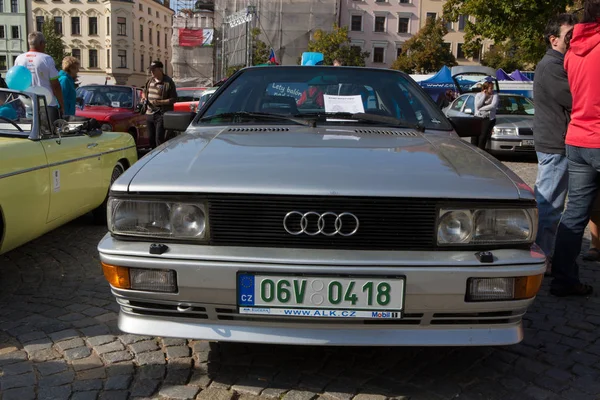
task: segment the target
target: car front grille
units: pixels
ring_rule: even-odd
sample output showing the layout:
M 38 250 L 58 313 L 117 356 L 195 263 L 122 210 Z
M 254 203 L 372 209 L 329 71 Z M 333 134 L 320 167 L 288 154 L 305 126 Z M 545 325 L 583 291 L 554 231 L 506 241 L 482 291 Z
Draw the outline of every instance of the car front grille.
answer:
M 211 244 L 216 245 L 292 248 L 305 248 L 353 250 L 431 250 L 435 248 L 435 230 L 437 201 L 428 199 L 390 198 L 344 198 L 333 196 L 210 195 L 209 200 L 209 211 Z M 300 219 L 298 215 L 312 211 L 318 214 L 331 213 L 326 219 L 330 233 L 335 230 L 334 222 L 335 216 L 344 213 L 352 213 L 359 221 L 357 232 L 349 236 L 317 234 L 313 236 L 303 233 L 296 235 L 290 234 L 284 227 L 284 217 L 293 210 L 299 212 L 288 221 L 294 232 L 300 229 Z M 310 216 L 314 232 L 318 216 Z
M 401 325 L 406 326 L 451 325 L 455 326 L 462 325 L 468 326 L 477 325 L 495 325 L 519 323 L 526 311 L 525 309 L 509 311 L 463 313 L 405 313 L 402 319 L 317 318 L 264 316 L 247 314 L 238 314 L 236 307 L 219 305 L 203 304 L 181 304 L 170 302 L 162 302 L 150 300 L 127 300 L 121 297 L 117 297 L 117 301 L 121 308 L 122 312 L 134 315 L 162 318 L 166 317 L 184 320 L 210 323 L 221 322 L 273 323 L 294 324 L 353 325 Z

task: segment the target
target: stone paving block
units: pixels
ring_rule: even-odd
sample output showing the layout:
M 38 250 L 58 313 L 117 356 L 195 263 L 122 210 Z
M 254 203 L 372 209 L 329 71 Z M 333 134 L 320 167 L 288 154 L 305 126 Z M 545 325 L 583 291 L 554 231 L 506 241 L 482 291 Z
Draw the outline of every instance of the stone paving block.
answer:
M 103 308 L 92 306 L 93 307 L 89 307 L 82 311 L 80 312 L 83 314 L 90 317 L 95 317 L 102 314 L 106 313 L 106 310 Z
M 59 320 L 67 322 L 72 322 L 84 319 L 85 317 L 86 316 L 80 313 L 68 313 L 70 314 L 63 315 L 57 318 L 59 319 Z
M 171 347 L 166 347 L 166 351 L 167 359 L 171 360 L 179 358 L 189 357 L 190 355 L 190 348 L 186 346 L 169 346 Z
M 131 391 L 131 397 L 145 397 L 153 395 L 156 391 L 160 385 L 160 381 L 152 379 L 146 379 L 138 380 L 136 379 L 133 384 Z
M 129 349 L 134 353 L 137 355 L 142 353 L 159 350 L 159 348 L 155 340 L 146 340 L 148 341 L 143 341 L 132 343 L 134 344 L 129 345 Z
M 167 373 L 163 383 L 173 385 L 185 385 L 188 381 L 192 370 L 182 369 L 167 369 Z
M 46 376 L 58 373 L 64 371 L 68 368 L 67 364 L 62 360 L 54 360 L 52 361 L 48 361 L 41 363 L 34 364 L 40 376 Z
M 193 359 L 192 357 L 187 357 L 185 358 L 179 358 L 171 360 L 170 358 L 168 361 L 168 368 L 171 369 L 192 369 L 194 364 Z
M 93 336 L 86 338 L 87 343 L 91 346 L 94 347 L 106 344 L 107 343 L 113 342 L 115 340 L 115 336 L 111 335 L 96 335 L 98 336 Z
M 118 320 L 118 313 L 112 312 L 106 312 L 106 310 L 105 309 L 105 313 L 94 317 L 97 321 L 104 323 L 115 322 Z
M 189 385 L 196 386 L 197 386 L 203 389 L 209 386 L 211 379 L 209 376 L 204 373 L 200 371 L 194 371 L 189 381 Z
M 284 395 L 282 399 L 285 400 L 312 400 L 316 398 L 318 394 L 311 392 L 308 391 L 296 390 L 295 389 L 288 392 Z M 384 396 L 381 400 L 385 400 Z M 361 399 L 364 400 L 366 399 Z
M 80 337 L 80 336 L 79 332 L 73 329 L 69 329 L 67 330 L 63 330 L 58 332 L 50 333 L 49 336 L 54 342 L 57 342 L 65 340 L 72 339 Z
M 133 377 L 130 375 L 120 375 L 114 376 L 108 378 L 105 385 L 105 390 L 123 390 L 128 389 L 132 381 Z
M 86 358 L 75 360 L 71 363 L 72 366 L 75 371 L 81 371 L 94 368 L 103 367 L 104 365 L 101 360 L 97 355 L 92 355 Z
M 248 378 L 244 378 L 237 382 L 232 388 L 235 392 L 242 394 L 250 394 L 258 396 L 268 385 L 268 382 L 264 380 Z
M 56 351 L 54 349 L 48 348 L 47 349 L 39 350 L 34 351 L 29 354 L 29 359 L 34 362 L 43 362 L 60 358 L 60 354 Z
M 80 380 L 87 380 L 102 379 L 106 378 L 106 372 L 105 368 L 101 367 L 98 368 L 88 369 L 87 370 L 79 371 L 76 374 L 77 379 Z
M 129 396 L 129 392 L 127 391 L 101 391 L 98 398 L 100 400 L 127 400 Z
M 74 392 L 71 397 L 70 400 L 97 400 L 98 395 L 99 391 L 84 391 L 82 392 Z
M 137 376 L 142 380 L 152 379 L 157 380 L 162 380 L 166 373 L 166 367 L 163 365 L 146 365 L 140 366 L 137 370 Z
M 110 365 L 121 362 L 126 361 L 132 360 L 134 358 L 132 354 L 127 351 L 119 351 L 110 353 L 102 354 L 102 356 L 101 356 L 107 365 Z
M 120 335 L 119 338 L 125 345 L 127 345 L 139 342 L 153 339 L 152 337 L 148 336 L 137 335 L 129 334 L 123 334 L 125 335 Z
M 102 389 L 103 385 L 103 379 L 91 379 L 87 380 L 78 380 L 72 383 L 72 390 L 75 392 L 83 392 L 94 391 Z
M 196 396 L 196 400 L 233 400 L 235 393 L 224 389 L 220 389 L 214 388 L 209 387 L 209 388 L 203 390 Z
M 41 339 L 46 339 L 47 335 L 43 332 L 39 331 L 32 331 L 18 336 L 17 338 L 21 343 L 26 344 L 29 342 L 35 341 Z
M 25 361 L 27 362 L 22 362 L 11 364 L 1 368 L 0 376 L 5 376 L 18 375 L 23 374 L 29 372 L 33 372 L 33 363 Z
M 198 387 L 178 385 L 176 386 L 170 386 L 160 388 L 159 395 L 166 398 L 176 400 L 187 400 L 194 399 L 196 395 L 200 390 Z
M 24 387 L 20 388 L 5 390 L 2 391 L 2 400 L 32 400 L 36 399 L 36 395 L 33 387 Z
M 107 367 L 107 373 L 109 377 L 123 375 L 134 375 L 135 369 L 133 362 L 127 361 L 111 365 Z
M 48 349 L 53 345 L 52 341 L 48 338 L 42 338 L 44 339 L 40 339 L 32 341 L 25 345 L 23 348 L 29 355 L 34 352 L 36 351 Z
M 72 383 L 75 377 L 75 372 L 67 370 L 63 372 L 56 374 L 43 377 L 39 380 L 38 384 L 40 388 L 60 386 Z
M 94 347 L 95 352 L 100 355 L 104 354 L 105 353 L 109 353 L 119 351 L 121 351 L 125 349 L 124 345 L 119 341 L 114 341 L 109 343 Z
M 151 351 L 153 352 L 142 353 L 137 355 L 136 358 L 138 365 L 142 366 L 145 365 L 155 365 L 166 364 L 166 360 L 162 351 Z
M 84 346 L 80 347 L 74 348 L 64 351 L 64 357 L 67 361 L 71 361 L 85 358 L 90 356 L 91 352 L 91 351 L 88 347 Z
M 81 329 L 81 332 L 86 336 L 95 336 L 110 335 L 110 330 L 104 325 L 98 324 L 98 322 L 92 319 L 90 320 L 94 323 L 93 324 L 92 326 L 85 327 Z
M 36 381 L 35 373 L 31 372 L 26 374 L 9 376 L 4 376 L 0 377 L 0 392 L 10 389 L 23 387 L 27 387 L 35 385 Z
M 268 399 L 277 399 L 277 400 L 281 399 L 283 394 L 287 391 L 287 389 L 275 387 L 269 387 L 262 391 L 261 396 L 262 397 Z
M 60 352 L 64 352 L 67 350 L 79 347 L 85 346 L 83 339 L 79 338 L 75 338 L 67 340 L 61 341 L 55 344 L 56 349 L 60 351 Z
M 52 387 L 46 388 L 43 390 L 38 391 L 38 395 L 37 400 L 51 400 L 64 399 L 68 399 L 72 392 L 70 385 L 66 385 L 64 386 Z
M 19 350 L 15 347 L 16 348 L 6 348 L 7 351 L 3 353 L 0 353 L 0 367 L 7 365 L 16 363 L 27 360 L 27 353 L 23 351 Z
M 176 338 L 161 338 L 162 342 L 165 347 L 172 346 L 187 346 L 187 341 L 186 339 Z

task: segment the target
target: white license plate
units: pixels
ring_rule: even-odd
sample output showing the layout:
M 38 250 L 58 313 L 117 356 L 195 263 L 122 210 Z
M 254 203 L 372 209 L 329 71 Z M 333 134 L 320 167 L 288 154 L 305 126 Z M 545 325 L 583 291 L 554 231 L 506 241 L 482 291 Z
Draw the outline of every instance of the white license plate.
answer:
M 304 317 L 354 318 L 401 318 L 404 305 L 405 277 L 371 277 L 280 275 L 265 275 L 254 273 L 240 272 L 237 276 L 237 300 L 239 313 L 246 314 L 278 315 Z
M 521 145 L 524 146 L 534 146 L 534 140 L 522 140 L 522 141 Z

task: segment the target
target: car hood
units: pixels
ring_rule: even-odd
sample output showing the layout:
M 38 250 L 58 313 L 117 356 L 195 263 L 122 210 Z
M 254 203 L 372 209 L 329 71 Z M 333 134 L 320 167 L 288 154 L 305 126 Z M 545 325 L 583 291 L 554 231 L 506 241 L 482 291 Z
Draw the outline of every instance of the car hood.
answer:
M 191 131 L 168 142 L 142 159 L 138 166 L 134 165 L 112 188 L 117 191 L 144 192 L 288 194 L 353 196 L 388 196 L 446 198 L 503 199 L 532 198 L 531 189 L 509 170 L 491 156 L 448 134 L 422 134 L 415 131 L 406 131 L 403 136 L 386 133 L 357 133 L 355 129 L 275 128 L 221 127 L 217 130 L 205 128 Z
M 533 124 L 534 116 L 532 115 L 497 115 L 496 122 L 495 126 L 500 127 L 506 128 L 510 127 L 510 128 L 514 127 L 525 128 L 533 128 Z
M 105 106 L 85 106 L 84 110 L 76 109 L 76 116 L 79 116 L 89 118 L 93 118 L 99 121 L 106 121 L 112 118 L 120 119 L 123 118 L 127 118 L 134 114 L 134 111 L 128 108 L 116 108 Z

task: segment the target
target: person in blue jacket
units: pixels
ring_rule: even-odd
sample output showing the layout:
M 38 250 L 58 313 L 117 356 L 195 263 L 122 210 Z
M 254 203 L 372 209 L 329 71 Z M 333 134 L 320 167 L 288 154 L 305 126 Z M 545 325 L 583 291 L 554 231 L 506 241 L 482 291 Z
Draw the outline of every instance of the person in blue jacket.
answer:
M 62 112 L 63 116 L 71 115 L 75 115 L 76 101 L 76 93 L 75 80 L 80 68 L 80 62 L 76 57 L 68 56 L 62 60 L 62 69 L 59 73 L 59 80 L 63 95 L 64 107 L 65 108 Z

